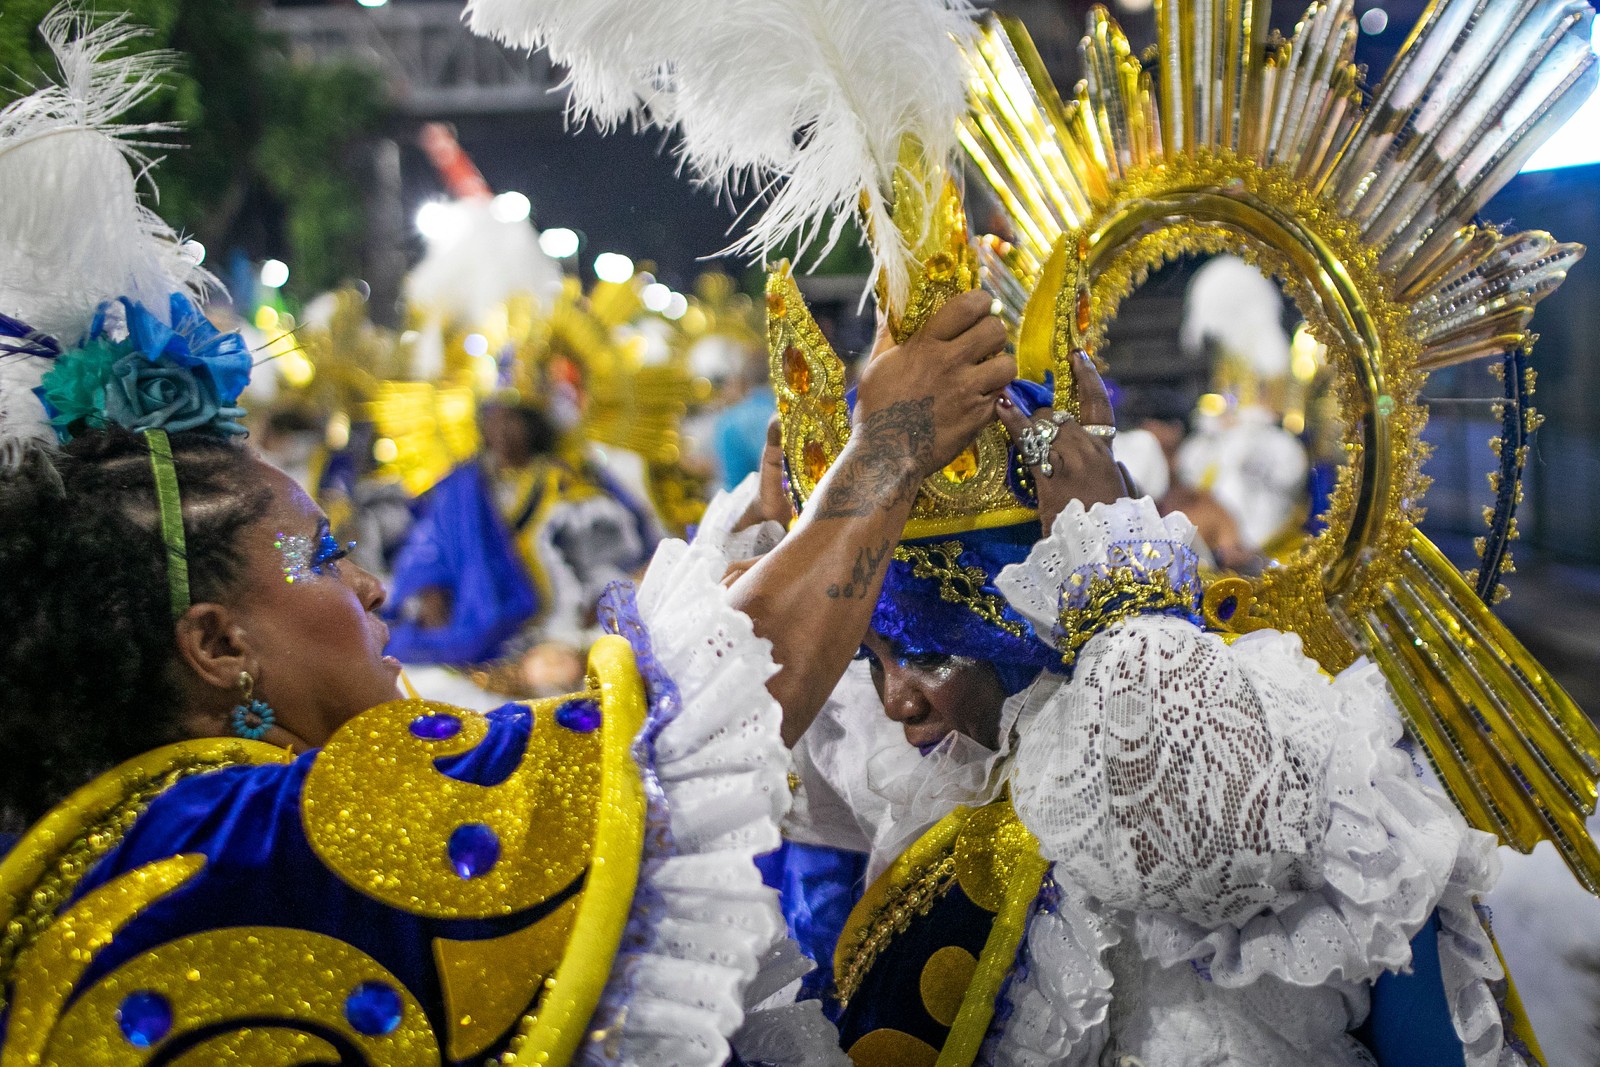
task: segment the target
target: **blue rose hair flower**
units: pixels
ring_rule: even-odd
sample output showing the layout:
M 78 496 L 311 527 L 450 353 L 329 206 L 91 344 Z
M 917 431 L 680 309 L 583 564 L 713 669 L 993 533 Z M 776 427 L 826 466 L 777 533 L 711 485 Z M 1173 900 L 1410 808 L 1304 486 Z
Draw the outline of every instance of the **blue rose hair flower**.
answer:
M 236 400 L 248 382 L 253 359 L 239 334 L 219 332 L 185 295 L 171 295 L 171 325 L 162 322 L 140 304 L 122 299 L 127 336 L 115 340 L 108 334 L 106 308 L 97 317 L 85 344 L 58 355 L 35 392 L 44 404 L 58 436 L 66 443 L 81 427 L 102 428 L 112 423 L 136 431 L 159 428 L 172 432 L 198 430 L 228 436 L 246 433 L 237 420 L 245 413 Z

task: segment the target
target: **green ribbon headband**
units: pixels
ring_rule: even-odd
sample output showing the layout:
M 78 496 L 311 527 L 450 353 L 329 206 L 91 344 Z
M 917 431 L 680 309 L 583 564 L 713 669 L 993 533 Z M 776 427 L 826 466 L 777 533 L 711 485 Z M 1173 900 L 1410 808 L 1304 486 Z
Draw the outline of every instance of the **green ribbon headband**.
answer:
M 182 617 L 191 605 L 185 535 L 180 500 L 178 480 L 169 438 L 165 430 L 149 429 L 144 431 L 149 449 L 158 502 L 161 532 L 166 549 L 170 603 L 174 621 Z

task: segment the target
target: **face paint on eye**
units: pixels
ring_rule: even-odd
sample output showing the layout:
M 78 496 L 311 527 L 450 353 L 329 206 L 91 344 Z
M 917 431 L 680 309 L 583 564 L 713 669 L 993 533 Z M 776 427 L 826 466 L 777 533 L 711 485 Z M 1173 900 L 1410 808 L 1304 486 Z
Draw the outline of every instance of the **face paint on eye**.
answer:
M 275 538 L 274 545 L 280 552 L 283 558 L 282 571 L 288 584 L 306 581 L 311 577 L 323 575 L 331 565 L 346 557 L 356 544 L 352 541 L 342 548 L 333 535 L 324 528 L 315 543 L 312 539 L 301 535 L 279 532 Z
M 306 580 L 313 572 L 314 561 L 312 540 L 302 535 L 279 532 L 274 539 L 274 547 L 278 549 L 282 557 L 282 571 L 288 584 Z

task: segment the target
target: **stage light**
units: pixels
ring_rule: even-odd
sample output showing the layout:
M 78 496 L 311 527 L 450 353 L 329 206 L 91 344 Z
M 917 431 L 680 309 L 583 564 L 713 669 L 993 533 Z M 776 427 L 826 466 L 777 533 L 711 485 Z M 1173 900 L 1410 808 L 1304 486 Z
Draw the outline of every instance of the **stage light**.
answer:
M 443 201 L 428 201 L 420 206 L 415 217 L 415 226 L 425 239 L 431 242 L 441 241 L 449 238 L 459 231 L 462 221 L 458 213 L 451 204 Z
M 259 277 L 260 283 L 265 287 L 273 289 L 281 288 L 288 281 L 290 272 L 288 266 L 282 261 L 275 259 L 267 259 L 261 266 Z
M 544 230 L 539 237 L 540 246 L 544 253 L 554 259 L 564 259 L 576 254 L 580 245 L 580 238 L 575 231 L 562 227 Z
M 641 298 L 644 305 L 650 311 L 659 313 L 664 311 L 668 308 L 673 294 L 670 288 L 664 284 L 657 282 L 645 285 L 641 293 Z
M 471 333 L 464 338 L 463 347 L 467 354 L 474 357 L 480 357 L 487 354 L 489 346 L 487 338 L 482 333 Z
M 379 8 L 387 5 L 388 0 L 357 0 L 359 5 L 366 8 Z
M 610 252 L 598 254 L 594 262 L 594 272 L 600 280 L 615 283 L 625 283 L 634 275 L 634 262 L 626 255 Z
M 531 211 L 531 202 L 526 195 L 515 191 L 509 191 L 494 196 L 490 206 L 491 215 L 499 222 L 509 224 L 521 222 L 529 218 Z
M 674 292 L 670 296 L 669 302 L 662 313 L 667 319 L 674 320 L 681 319 L 688 310 L 688 304 L 687 299 L 683 294 Z

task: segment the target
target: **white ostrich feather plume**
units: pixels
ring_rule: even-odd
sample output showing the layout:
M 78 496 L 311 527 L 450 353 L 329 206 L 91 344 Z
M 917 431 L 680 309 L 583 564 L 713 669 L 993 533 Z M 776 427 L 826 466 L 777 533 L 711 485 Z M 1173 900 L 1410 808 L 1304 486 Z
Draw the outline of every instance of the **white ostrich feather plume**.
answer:
M 152 163 L 142 152 L 165 126 L 119 122 L 119 117 L 152 94 L 171 61 L 169 53 L 149 52 L 113 59 L 112 54 L 146 33 L 121 16 L 100 22 L 71 4 L 56 7 L 38 27 L 55 56 L 61 78 L 0 109 L 0 310 L 70 348 L 85 336 L 101 303 L 126 295 L 166 319 L 170 292 L 185 291 L 195 296 L 215 280 L 182 250 L 177 234 L 141 201 L 138 185 Z M 50 366 L 47 357 L 0 352 L 0 468 L 14 469 L 27 446 L 56 442 L 43 408 L 32 392 Z
M 151 162 L 142 152 L 161 125 L 120 123 L 118 117 L 153 93 L 171 61 L 169 53 L 150 52 L 113 59 L 111 54 L 146 33 L 121 15 L 95 26 L 93 18 L 72 4 L 55 8 L 39 26 L 60 67 L 60 80 L 0 109 L 0 310 L 70 346 L 85 334 L 100 303 L 127 295 L 165 317 L 170 292 L 186 291 L 196 296 L 214 280 L 182 250 L 177 234 L 141 201 L 138 186 Z
M 568 68 L 569 118 L 609 129 L 626 120 L 679 131 L 681 157 L 696 178 L 729 195 L 770 196 L 754 222 L 729 250 L 764 256 L 793 236 L 803 252 L 822 237 L 822 255 L 839 239 L 852 212 L 862 208 L 893 306 L 901 305 L 909 284 L 911 248 L 890 220 L 891 192 L 903 141 L 921 148 L 920 174 L 938 174 L 954 147 L 957 122 L 966 105 L 958 42 L 974 32 L 969 0 L 471 0 L 465 14 L 473 30 L 522 48 L 547 48 L 553 61 Z

